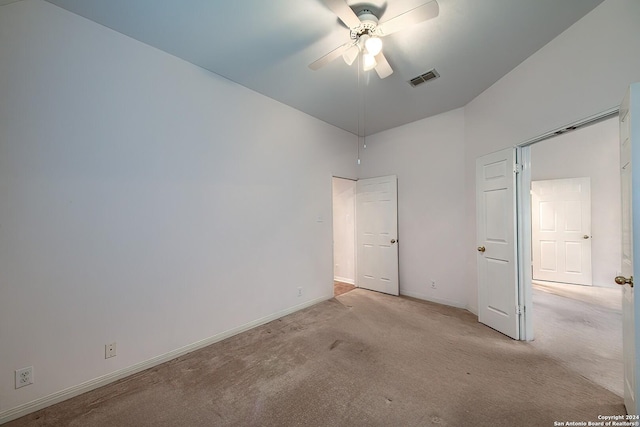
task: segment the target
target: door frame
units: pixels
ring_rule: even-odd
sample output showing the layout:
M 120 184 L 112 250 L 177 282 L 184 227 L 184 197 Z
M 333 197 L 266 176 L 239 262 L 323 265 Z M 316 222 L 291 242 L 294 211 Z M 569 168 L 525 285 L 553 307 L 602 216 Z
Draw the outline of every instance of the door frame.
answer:
M 551 131 L 516 145 L 516 159 L 521 169 L 516 178 L 516 216 L 518 224 L 517 228 L 518 272 L 518 292 L 520 305 L 524 308 L 520 321 L 520 339 L 530 341 L 534 339 L 533 325 L 532 258 L 531 248 L 532 244 L 532 227 L 530 190 L 531 186 L 531 145 L 579 128 L 583 126 L 593 124 L 617 116 L 619 112 L 619 105 L 595 115 Z

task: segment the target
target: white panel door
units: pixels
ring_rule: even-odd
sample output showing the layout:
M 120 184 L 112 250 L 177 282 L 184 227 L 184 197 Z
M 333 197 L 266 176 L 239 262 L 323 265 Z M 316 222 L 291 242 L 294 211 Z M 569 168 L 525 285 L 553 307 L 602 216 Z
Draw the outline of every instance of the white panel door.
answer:
M 538 280 L 587 285 L 592 285 L 591 252 L 591 208 L 590 177 L 537 181 L 533 181 L 531 186 L 532 208 L 532 239 L 533 279 Z
M 393 175 L 384 177 L 358 180 L 356 184 L 356 199 L 357 281 L 356 286 L 364 288 L 399 296 L 398 257 L 397 215 L 397 177 Z
M 632 144 L 630 104 L 630 94 L 627 94 L 621 106 L 620 113 L 620 131 L 621 149 L 620 158 L 621 162 L 622 250 L 621 270 L 622 276 L 616 277 L 616 282 L 623 287 L 622 307 L 623 313 L 623 350 L 624 382 L 624 401 L 628 414 L 638 414 L 637 401 L 637 376 L 638 369 L 636 357 L 637 349 L 636 344 L 637 327 L 635 316 L 635 298 L 633 286 L 634 262 L 634 241 L 633 237 L 634 223 L 634 202 L 632 179 Z
M 515 198 L 515 149 L 512 148 L 478 158 L 476 164 L 477 251 L 478 285 L 478 311 L 479 321 L 515 339 L 519 339 L 518 281 L 517 277 Z

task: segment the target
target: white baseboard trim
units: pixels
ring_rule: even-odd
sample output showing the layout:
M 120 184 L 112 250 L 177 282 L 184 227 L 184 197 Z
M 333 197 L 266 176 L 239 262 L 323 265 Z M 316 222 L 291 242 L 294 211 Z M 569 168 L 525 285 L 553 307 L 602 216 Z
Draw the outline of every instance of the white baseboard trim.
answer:
M 334 277 L 334 281 L 336 281 L 341 282 L 353 285 L 355 285 L 355 283 L 354 279 L 350 279 L 336 276 Z
M 461 303 L 456 301 L 446 300 L 448 299 L 436 298 L 432 297 L 425 294 L 409 291 L 400 290 L 400 294 L 406 296 L 424 300 L 453 307 L 465 309 L 466 311 L 467 307 L 466 304 Z
M 123 378 L 153 367 L 243 332 L 327 300 L 333 298 L 333 292 L 331 295 L 317 298 L 289 308 L 210 337 L 136 364 L 77 385 L 57 392 L 11 409 L 0 412 L 0 425 L 44 408 L 106 385 Z

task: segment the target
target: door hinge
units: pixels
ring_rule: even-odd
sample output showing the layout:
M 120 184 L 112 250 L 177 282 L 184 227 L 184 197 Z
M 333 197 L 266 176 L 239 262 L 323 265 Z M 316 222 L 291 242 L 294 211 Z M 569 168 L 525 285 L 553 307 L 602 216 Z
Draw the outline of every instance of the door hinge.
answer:
M 518 174 L 519 173 L 523 171 L 523 165 L 521 164 L 516 163 L 514 166 L 514 173 Z
M 524 307 L 519 305 L 517 305 L 515 311 L 517 315 L 522 315 L 524 312 Z

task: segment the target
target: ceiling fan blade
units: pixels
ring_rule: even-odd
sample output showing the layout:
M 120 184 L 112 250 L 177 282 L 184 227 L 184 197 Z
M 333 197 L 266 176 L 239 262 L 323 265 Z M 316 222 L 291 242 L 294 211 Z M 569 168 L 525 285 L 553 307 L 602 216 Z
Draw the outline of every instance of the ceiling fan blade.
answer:
M 343 54 L 343 58 L 346 64 L 350 66 L 351 66 L 360 53 L 360 49 L 357 44 L 352 44 Z
M 387 77 L 393 73 L 393 70 L 385 57 L 381 51 L 375 58 L 377 63 L 375 70 L 380 78 L 383 79 Z
M 349 42 L 337 48 L 325 55 L 319 59 L 309 64 L 309 68 L 315 71 L 326 65 L 342 55 L 343 53 L 353 45 L 353 42 Z
M 379 36 L 386 36 L 418 23 L 437 17 L 439 13 L 439 4 L 434 0 L 429 2 L 408 11 L 378 25 L 375 31 Z
M 323 0 L 327 7 L 337 15 L 338 17 L 347 27 L 351 28 L 359 26 L 362 23 L 355 13 L 349 6 L 346 2 L 346 0 Z

